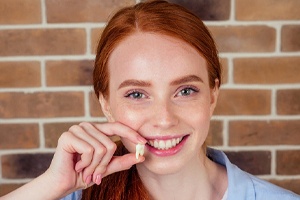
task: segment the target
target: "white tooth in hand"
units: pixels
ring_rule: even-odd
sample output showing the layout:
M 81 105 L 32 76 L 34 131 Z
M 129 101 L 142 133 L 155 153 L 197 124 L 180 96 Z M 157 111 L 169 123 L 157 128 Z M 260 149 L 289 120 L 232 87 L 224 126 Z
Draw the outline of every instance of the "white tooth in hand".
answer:
M 139 157 L 139 155 L 143 156 L 144 152 L 144 148 L 146 146 L 143 144 L 137 144 L 136 147 L 136 159 L 140 158 Z

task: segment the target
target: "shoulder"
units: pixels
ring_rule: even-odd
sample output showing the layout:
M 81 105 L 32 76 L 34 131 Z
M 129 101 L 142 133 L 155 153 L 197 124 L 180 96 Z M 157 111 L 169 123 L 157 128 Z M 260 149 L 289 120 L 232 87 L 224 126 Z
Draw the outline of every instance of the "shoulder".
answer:
M 281 199 L 288 200 L 300 200 L 300 196 L 292 192 L 277 186 L 273 184 L 266 181 L 260 179 L 252 175 L 248 174 L 248 175 L 251 180 L 252 181 L 256 196 L 257 199 L 274 199 L 283 200 Z
M 279 187 L 266 181 L 260 179 L 242 170 L 238 167 L 230 162 L 224 152 L 217 150 L 208 148 L 207 154 L 213 161 L 222 165 L 226 168 L 228 180 L 228 200 L 238 199 L 257 200 L 273 199 L 276 200 L 300 200 L 300 196 L 292 192 Z
M 61 199 L 62 200 L 80 200 L 81 198 L 82 192 L 83 191 L 79 190 L 77 191 L 76 191 L 68 195 Z

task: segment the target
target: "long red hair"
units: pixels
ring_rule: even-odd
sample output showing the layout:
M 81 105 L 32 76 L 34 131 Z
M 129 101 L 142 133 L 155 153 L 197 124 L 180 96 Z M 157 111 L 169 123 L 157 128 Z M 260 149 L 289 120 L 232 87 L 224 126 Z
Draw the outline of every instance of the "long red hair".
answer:
M 130 35 L 136 32 L 149 32 L 166 35 L 182 40 L 194 47 L 206 60 L 209 79 L 210 88 L 219 87 L 221 83 L 221 68 L 215 43 L 210 33 L 207 28 L 199 18 L 181 6 L 160 0 L 155 0 L 137 4 L 133 6 L 124 8 L 119 11 L 110 19 L 101 36 L 98 46 L 95 61 L 95 65 L 93 75 L 93 80 L 94 88 L 97 98 L 101 94 L 108 99 L 109 95 L 109 79 L 108 60 L 110 55 L 117 45 Z M 83 191 L 82 199 L 87 200 L 93 199 L 106 200 L 122 200 L 151 199 L 139 176 L 135 166 L 134 165 L 131 169 L 113 174 L 103 178 L 100 186 L 95 185 Z M 120 143 L 116 152 L 119 155 L 124 155 L 127 151 L 124 146 Z M 219 80 L 216 85 L 215 79 Z

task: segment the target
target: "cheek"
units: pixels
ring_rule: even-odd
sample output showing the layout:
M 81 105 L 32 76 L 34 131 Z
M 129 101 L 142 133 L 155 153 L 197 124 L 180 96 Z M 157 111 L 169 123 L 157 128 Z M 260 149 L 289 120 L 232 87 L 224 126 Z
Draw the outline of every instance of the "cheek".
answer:
M 145 123 L 145 119 L 144 119 L 140 116 L 144 116 L 145 115 L 140 114 L 140 112 L 127 108 L 129 107 L 119 105 L 119 106 L 114 107 L 112 110 L 113 116 L 115 120 L 127 126 L 136 131 L 138 131 L 143 124 Z M 124 145 L 129 152 L 134 153 L 135 153 L 135 148 L 136 144 L 132 143 L 132 142 L 125 138 L 121 138 L 121 140 Z
M 189 111 L 187 114 L 186 122 L 190 124 L 195 129 L 199 136 L 200 137 L 206 137 L 208 133 L 211 115 L 210 114 L 210 110 L 209 105 L 205 104 L 206 105 L 199 105 L 199 103 L 197 107 L 196 105 L 193 110 L 189 110 Z
M 127 107 L 119 106 L 114 110 L 113 114 L 115 119 L 115 120 L 137 131 L 141 125 L 142 125 L 144 120 L 143 119 L 141 116 L 144 116 L 139 112 L 132 109 L 128 109 Z

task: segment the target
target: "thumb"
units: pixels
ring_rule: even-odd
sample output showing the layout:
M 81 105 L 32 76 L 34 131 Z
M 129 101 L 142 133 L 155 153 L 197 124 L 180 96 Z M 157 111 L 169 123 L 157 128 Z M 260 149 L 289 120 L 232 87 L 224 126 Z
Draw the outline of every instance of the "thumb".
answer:
M 126 154 L 122 156 L 114 156 L 111 160 L 109 164 L 106 169 L 105 173 L 103 174 L 103 178 L 104 177 L 113 173 L 129 169 L 134 165 L 143 162 L 145 159 L 145 157 L 141 156 L 140 155 L 139 159 L 136 159 L 135 154 L 131 153 L 130 154 Z

